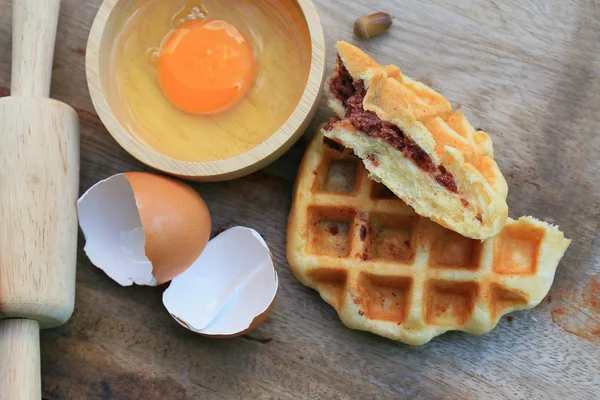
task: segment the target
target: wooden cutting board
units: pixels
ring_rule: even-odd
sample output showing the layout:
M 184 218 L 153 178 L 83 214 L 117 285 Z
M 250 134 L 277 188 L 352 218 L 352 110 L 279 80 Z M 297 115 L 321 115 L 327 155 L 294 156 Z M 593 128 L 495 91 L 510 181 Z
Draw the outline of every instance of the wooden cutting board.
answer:
M 82 252 L 83 236 L 79 240 L 76 311 L 67 326 L 42 333 L 43 394 L 48 399 L 209 399 L 255 398 L 362 399 L 573 398 L 598 399 L 600 380 L 600 235 L 600 21 L 600 6 L 597 1 L 405 0 L 334 1 L 316 0 L 327 38 L 329 72 L 333 67 L 335 40 L 352 40 L 352 23 L 357 16 L 376 11 L 388 11 L 396 17 L 389 33 L 360 45 L 383 63 L 396 63 L 408 75 L 433 86 L 461 108 L 475 126 L 486 129 L 493 138 L 498 162 L 508 182 L 511 217 L 529 214 L 558 225 L 573 242 L 559 267 L 550 295 L 536 309 L 505 316 L 491 333 L 481 336 L 450 332 L 417 349 L 342 326 L 335 313 L 317 294 L 298 283 L 289 271 L 284 253 L 286 222 L 296 170 L 312 129 L 281 159 L 265 170 L 232 182 L 195 185 L 212 210 L 215 232 L 239 224 L 256 228 L 271 245 L 282 283 L 275 307 L 266 322 L 249 336 L 231 340 L 214 340 L 195 336 L 177 325 L 161 305 L 162 288 L 120 287 L 92 265 Z M 117 145 L 95 114 L 86 86 L 84 60 L 87 34 L 101 0 L 64 0 L 59 25 L 51 96 L 77 108 L 82 126 L 81 193 L 99 180 L 123 171 L 147 170 Z M 0 0 L 0 95 L 7 95 L 10 77 L 10 33 L 11 1 Z M 311 129 L 330 115 L 323 103 Z

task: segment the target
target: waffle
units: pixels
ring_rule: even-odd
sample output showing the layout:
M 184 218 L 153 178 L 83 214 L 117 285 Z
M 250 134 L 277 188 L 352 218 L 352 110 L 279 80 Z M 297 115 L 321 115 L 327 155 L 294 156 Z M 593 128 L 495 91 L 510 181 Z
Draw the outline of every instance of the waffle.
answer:
M 326 92 L 329 106 L 343 120 L 330 122 L 325 128 L 324 135 L 350 148 L 360 157 L 373 179 L 383 183 L 422 216 L 430 218 L 443 226 L 470 238 L 486 239 L 499 234 L 507 220 L 509 210 L 506 201 L 508 189 L 507 184 L 495 161 L 492 141 L 486 132 L 474 129 L 462 112 L 452 110 L 451 103 L 441 95 L 425 85 L 406 76 L 395 66 L 381 66 L 361 50 L 345 42 L 338 42 L 338 66 L 328 81 Z
M 367 331 L 411 345 L 420 345 L 449 330 L 457 330 L 479 335 L 491 331 L 503 314 L 534 307 L 545 297 L 552 283 L 557 266 L 570 242 L 556 227 L 529 217 L 508 221 L 502 232 L 493 238 L 483 241 L 466 238 L 419 215 L 384 186 L 372 180 L 358 158 L 335 144 L 326 144 L 322 133 L 318 133 L 311 142 L 303 158 L 296 181 L 287 234 L 287 257 L 293 273 L 301 283 L 318 291 L 323 299 L 335 308 L 342 322 L 349 328 Z

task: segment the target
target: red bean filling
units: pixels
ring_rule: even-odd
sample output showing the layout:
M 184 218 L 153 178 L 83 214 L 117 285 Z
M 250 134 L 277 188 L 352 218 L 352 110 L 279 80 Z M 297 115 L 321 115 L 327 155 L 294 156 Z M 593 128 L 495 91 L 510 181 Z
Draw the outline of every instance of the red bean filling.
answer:
M 337 73 L 330 83 L 330 90 L 343 104 L 346 109 L 345 119 L 351 122 L 357 130 L 373 138 L 380 138 L 398 150 L 402 152 L 404 156 L 413 160 L 417 166 L 435 178 L 438 183 L 453 193 L 457 193 L 457 187 L 453 176 L 442 166 L 436 166 L 427 153 L 412 140 L 404 135 L 401 129 L 391 122 L 381 120 L 375 113 L 363 109 L 363 101 L 366 94 L 366 89 L 363 80 L 354 80 L 345 67 L 338 55 L 337 62 Z M 336 120 L 330 120 L 324 129 L 332 129 Z

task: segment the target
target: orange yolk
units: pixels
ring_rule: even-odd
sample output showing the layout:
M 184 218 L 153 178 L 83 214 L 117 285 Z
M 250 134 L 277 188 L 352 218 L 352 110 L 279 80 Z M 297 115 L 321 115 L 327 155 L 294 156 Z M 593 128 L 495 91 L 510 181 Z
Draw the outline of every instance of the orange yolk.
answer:
M 255 72 L 255 64 L 252 47 L 242 34 L 233 25 L 221 20 L 187 21 L 170 34 L 164 42 L 158 60 L 158 72 L 160 85 L 163 92 L 174 105 L 184 111 L 195 114 L 208 114 L 221 111 L 237 103 L 247 92 L 252 84 Z

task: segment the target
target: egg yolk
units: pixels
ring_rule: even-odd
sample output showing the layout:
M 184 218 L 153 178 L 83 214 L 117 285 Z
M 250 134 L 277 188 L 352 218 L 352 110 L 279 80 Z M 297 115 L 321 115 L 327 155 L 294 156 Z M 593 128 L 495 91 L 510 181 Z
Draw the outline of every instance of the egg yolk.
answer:
M 251 45 L 235 27 L 225 21 L 205 19 L 201 21 L 190 21 L 181 25 L 165 39 L 158 60 L 158 73 L 161 89 L 172 104 L 184 111 L 195 114 L 208 114 L 221 111 L 237 103 L 247 92 L 252 84 L 255 73 L 255 62 Z

